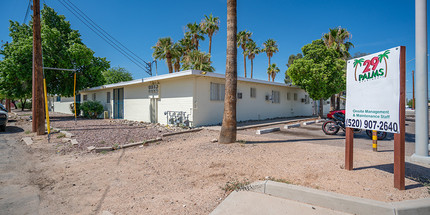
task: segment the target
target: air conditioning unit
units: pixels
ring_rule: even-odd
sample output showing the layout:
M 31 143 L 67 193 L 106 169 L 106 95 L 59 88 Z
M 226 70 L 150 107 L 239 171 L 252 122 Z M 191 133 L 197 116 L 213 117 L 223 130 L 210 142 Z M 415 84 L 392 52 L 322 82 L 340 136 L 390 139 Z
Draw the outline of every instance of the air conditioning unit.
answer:
M 273 100 L 272 99 L 270 95 L 266 95 L 265 98 L 266 102 L 267 101 Z
M 238 92 L 237 95 L 237 99 L 242 99 L 242 92 Z
M 303 97 L 301 100 L 302 103 L 305 103 L 306 101 L 305 97 L 304 99 Z

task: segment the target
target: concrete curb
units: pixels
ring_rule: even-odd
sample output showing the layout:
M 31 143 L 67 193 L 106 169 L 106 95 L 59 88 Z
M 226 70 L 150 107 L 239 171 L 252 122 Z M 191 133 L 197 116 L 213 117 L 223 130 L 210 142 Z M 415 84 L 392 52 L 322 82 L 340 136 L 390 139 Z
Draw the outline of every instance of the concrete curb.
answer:
M 299 123 L 295 124 L 286 125 L 285 124 L 284 129 L 296 128 L 301 126 L 301 124 Z
M 302 125 L 307 125 L 314 124 L 317 122 L 315 121 L 307 121 L 302 123 L 304 124 Z
M 259 181 L 251 185 L 259 189 L 254 189 L 251 191 L 267 194 L 273 196 L 287 199 L 313 205 L 327 208 L 342 212 L 360 215 L 361 214 L 395 215 L 410 214 L 430 214 L 430 198 L 389 203 L 356 197 L 330 192 L 318 190 L 300 186 L 270 181 Z
M 309 117 L 307 118 L 303 118 L 297 119 L 287 120 L 276 122 L 266 123 L 251 125 L 245 126 L 241 126 L 237 127 L 237 130 L 243 130 L 253 128 L 269 126 L 274 125 L 290 123 L 295 123 L 301 121 L 310 120 L 314 120 L 317 118 L 313 117 Z
M 203 130 L 203 128 L 197 128 L 195 129 L 194 129 L 183 131 L 168 133 L 162 135 L 162 137 L 177 135 L 186 133 L 197 132 Z
M 277 131 L 280 131 L 280 128 L 278 127 L 276 128 L 271 128 L 258 130 L 257 129 L 256 134 L 262 135 L 261 134 L 269 133 Z
M 99 152 L 110 151 L 122 149 L 135 146 L 139 146 L 144 144 L 151 143 L 155 142 L 162 141 L 162 138 L 155 138 L 157 139 L 153 139 L 146 141 L 136 143 L 132 143 L 121 145 L 116 148 L 112 146 L 113 147 L 99 147 L 88 149 L 90 151 L 94 150 L 94 151 L 98 153 Z

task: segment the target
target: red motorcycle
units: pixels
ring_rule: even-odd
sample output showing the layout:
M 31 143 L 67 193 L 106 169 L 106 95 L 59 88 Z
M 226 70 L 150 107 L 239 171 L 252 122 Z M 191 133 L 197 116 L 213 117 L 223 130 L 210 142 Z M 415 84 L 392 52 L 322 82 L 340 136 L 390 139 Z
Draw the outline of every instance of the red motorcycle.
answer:
M 328 120 L 323 123 L 322 128 L 323 132 L 327 135 L 332 135 L 337 134 L 340 129 L 344 130 L 345 132 L 345 110 L 336 110 L 334 111 L 330 111 L 327 115 Z M 386 132 L 381 131 L 377 131 L 377 138 L 378 140 L 382 140 L 386 138 L 387 134 Z M 372 130 L 366 130 L 365 133 L 366 133 L 368 137 L 372 138 Z M 357 133 L 363 131 L 360 129 L 354 129 L 354 132 Z

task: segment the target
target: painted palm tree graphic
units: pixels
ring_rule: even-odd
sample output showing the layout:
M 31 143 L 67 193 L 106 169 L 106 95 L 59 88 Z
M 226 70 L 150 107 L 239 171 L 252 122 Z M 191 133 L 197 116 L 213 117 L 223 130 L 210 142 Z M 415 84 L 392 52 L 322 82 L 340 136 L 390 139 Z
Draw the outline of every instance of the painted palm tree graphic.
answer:
M 375 63 L 377 63 L 382 62 L 382 58 L 384 60 L 385 64 L 385 76 L 383 77 L 386 77 L 387 73 L 387 64 L 388 54 L 390 54 L 390 50 L 386 50 L 385 52 L 379 55 L 378 56 L 378 62 Z M 362 64 L 363 66 L 363 62 L 365 62 L 364 58 L 359 58 L 361 59 L 355 59 L 353 63 L 353 67 L 355 67 L 354 77 L 357 82 L 357 78 L 356 74 L 358 66 L 359 64 L 361 68 Z M 368 59 L 367 61 L 369 61 Z
M 355 59 L 353 65 L 355 68 L 355 74 L 354 72 L 355 81 L 357 81 L 356 71 L 357 71 L 358 64 L 359 64 L 361 68 L 363 61 L 364 63 L 364 59 L 362 58 L 358 59 Z
M 379 62 L 382 62 L 382 59 L 384 59 L 385 65 L 385 78 L 386 76 L 388 71 L 387 66 L 387 59 L 389 58 L 388 55 L 389 53 L 390 55 L 390 51 L 388 50 L 387 50 L 382 54 L 378 55 L 379 59 Z

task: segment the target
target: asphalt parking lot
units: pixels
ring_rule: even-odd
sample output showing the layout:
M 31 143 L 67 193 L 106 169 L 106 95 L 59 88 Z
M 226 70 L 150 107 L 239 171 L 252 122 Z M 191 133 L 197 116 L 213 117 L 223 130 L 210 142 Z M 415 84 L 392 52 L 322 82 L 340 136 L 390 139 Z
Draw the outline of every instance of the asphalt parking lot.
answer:
M 273 132 L 261 135 L 271 136 L 272 141 L 265 141 L 270 143 L 283 142 L 299 142 L 328 145 L 339 147 L 345 147 L 345 133 L 342 129 L 335 135 L 325 135 L 322 129 L 323 122 L 306 125 L 301 124 L 301 126 L 296 128 L 285 129 L 283 124 L 263 127 L 241 131 L 247 134 L 257 135 L 256 131 L 260 129 L 273 128 L 277 127 L 281 129 L 280 131 Z M 415 152 L 415 119 L 412 117 L 407 117 L 406 121 L 405 150 L 405 155 L 410 156 Z M 354 134 L 354 148 L 366 149 L 373 152 L 372 146 L 373 142 L 366 134 L 364 130 Z M 387 137 L 383 140 L 378 140 L 378 152 L 393 152 L 394 148 L 394 134 L 388 133 Z M 257 144 L 258 142 L 252 142 L 246 142 Z

